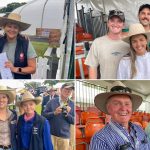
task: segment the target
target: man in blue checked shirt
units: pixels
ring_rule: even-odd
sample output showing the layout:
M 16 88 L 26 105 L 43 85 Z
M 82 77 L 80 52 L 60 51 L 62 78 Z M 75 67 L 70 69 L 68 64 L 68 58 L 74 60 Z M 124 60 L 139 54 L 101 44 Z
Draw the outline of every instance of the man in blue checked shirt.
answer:
M 139 96 L 135 94 L 132 94 L 132 91 L 122 83 L 119 81 L 115 81 L 117 82 L 114 82 L 110 92 L 98 94 L 95 98 L 95 103 L 96 107 L 107 114 L 111 115 L 111 121 L 101 130 L 94 135 L 90 143 L 90 150 L 150 150 L 150 142 L 145 133 L 143 129 L 139 126 L 130 122 L 129 121 L 133 111 L 134 111 L 141 105 L 142 101 L 142 97 Z

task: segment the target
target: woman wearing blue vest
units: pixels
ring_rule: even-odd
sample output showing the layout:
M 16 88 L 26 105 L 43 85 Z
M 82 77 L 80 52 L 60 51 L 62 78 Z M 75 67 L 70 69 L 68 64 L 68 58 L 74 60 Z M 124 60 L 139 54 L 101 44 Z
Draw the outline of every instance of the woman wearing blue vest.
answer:
M 8 104 L 12 103 L 15 99 L 15 91 L 10 89 L 7 89 L 7 87 L 3 86 L 0 85 L 0 150 L 17 150 L 16 136 L 17 122 L 17 116 L 16 112 L 12 111 L 8 109 Z
M 7 58 L 8 56 L 8 61 L 5 62 L 5 67 L 10 69 L 13 75 L 13 78 L 16 79 L 31 79 L 31 74 L 35 73 L 36 69 L 36 61 L 35 56 L 36 58 L 36 53 L 34 49 L 29 40 L 22 36 L 21 36 L 20 32 L 25 30 L 30 27 L 30 24 L 25 23 L 21 21 L 21 17 L 19 14 L 11 13 L 7 16 L 9 17 L 0 17 L 0 26 L 2 26 L 4 30 L 4 36 L 0 37 L 0 53 L 6 52 Z M 2 78 L 4 77 L 1 74 Z
M 18 146 L 18 150 L 53 150 L 53 146 L 51 141 L 50 128 L 48 121 L 47 119 L 42 116 L 38 115 L 35 111 L 35 106 L 41 102 L 41 98 L 40 97 L 36 97 L 36 99 L 30 92 L 26 91 L 22 96 L 22 100 L 17 103 L 17 105 L 23 108 L 24 112 L 24 114 L 19 117 L 17 128 L 18 138 L 17 139 Z

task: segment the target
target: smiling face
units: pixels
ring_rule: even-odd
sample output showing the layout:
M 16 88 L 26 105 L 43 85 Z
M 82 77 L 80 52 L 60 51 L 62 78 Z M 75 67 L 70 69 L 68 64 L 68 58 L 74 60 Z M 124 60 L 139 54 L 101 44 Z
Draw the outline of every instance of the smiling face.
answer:
M 6 109 L 8 104 L 8 100 L 9 100 L 7 95 L 5 94 L 0 94 L 0 109 Z
M 25 114 L 30 115 L 34 114 L 35 109 L 36 105 L 34 101 L 32 99 L 31 101 L 27 101 L 22 103 L 22 105 L 21 105 L 25 113 Z
M 131 45 L 136 53 L 136 55 L 137 55 L 141 56 L 145 54 L 147 50 L 146 51 L 147 47 L 147 40 L 145 36 L 141 34 L 137 35 L 135 35 L 131 37 Z
M 144 26 L 149 26 L 150 24 L 150 9 L 149 8 L 145 8 L 141 11 L 140 11 L 139 15 L 138 15 L 140 23 Z
M 16 24 L 11 23 L 7 23 L 4 27 L 4 32 L 6 33 L 8 41 L 9 40 L 15 40 L 16 39 L 19 32 L 19 26 Z
M 127 126 L 129 121 L 132 114 L 132 103 L 129 96 L 127 95 L 115 95 L 111 97 L 108 102 L 106 106 L 109 114 L 110 114 L 112 119 L 116 122 L 122 125 L 123 126 Z
M 124 22 L 118 17 L 114 16 L 112 17 L 108 20 L 108 21 L 107 25 L 109 29 L 109 32 L 115 34 L 121 33 L 124 25 Z
M 62 88 L 61 91 L 61 97 L 63 100 L 67 100 L 71 94 L 72 90 L 71 88 Z

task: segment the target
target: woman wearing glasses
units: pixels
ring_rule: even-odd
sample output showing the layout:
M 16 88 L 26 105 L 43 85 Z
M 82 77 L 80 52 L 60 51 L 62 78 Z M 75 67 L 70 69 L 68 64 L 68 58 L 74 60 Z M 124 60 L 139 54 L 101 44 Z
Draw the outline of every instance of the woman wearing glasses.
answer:
M 118 79 L 150 79 L 150 53 L 148 47 L 148 37 L 150 36 L 150 32 L 145 32 L 145 30 L 143 26 L 141 24 L 137 23 L 138 24 L 134 24 L 130 25 L 129 29 L 129 33 L 127 37 L 123 38 L 123 42 L 124 41 L 130 44 L 130 56 L 124 57 L 121 60 L 119 64 L 117 76 Z

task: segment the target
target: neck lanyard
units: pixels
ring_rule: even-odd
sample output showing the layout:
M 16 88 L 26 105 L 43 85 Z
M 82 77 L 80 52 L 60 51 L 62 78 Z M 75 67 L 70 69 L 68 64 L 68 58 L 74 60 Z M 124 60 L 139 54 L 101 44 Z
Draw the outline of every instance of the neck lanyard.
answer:
M 114 129 L 126 142 L 131 144 L 132 147 L 136 149 L 134 150 L 139 150 L 139 144 L 140 144 L 137 138 L 133 137 L 134 138 L 135 146 L 130 142 L 128 138 L 124 135 L 118 127 L 110 121 L 110 123 L 109 123 L 113 130 Z

